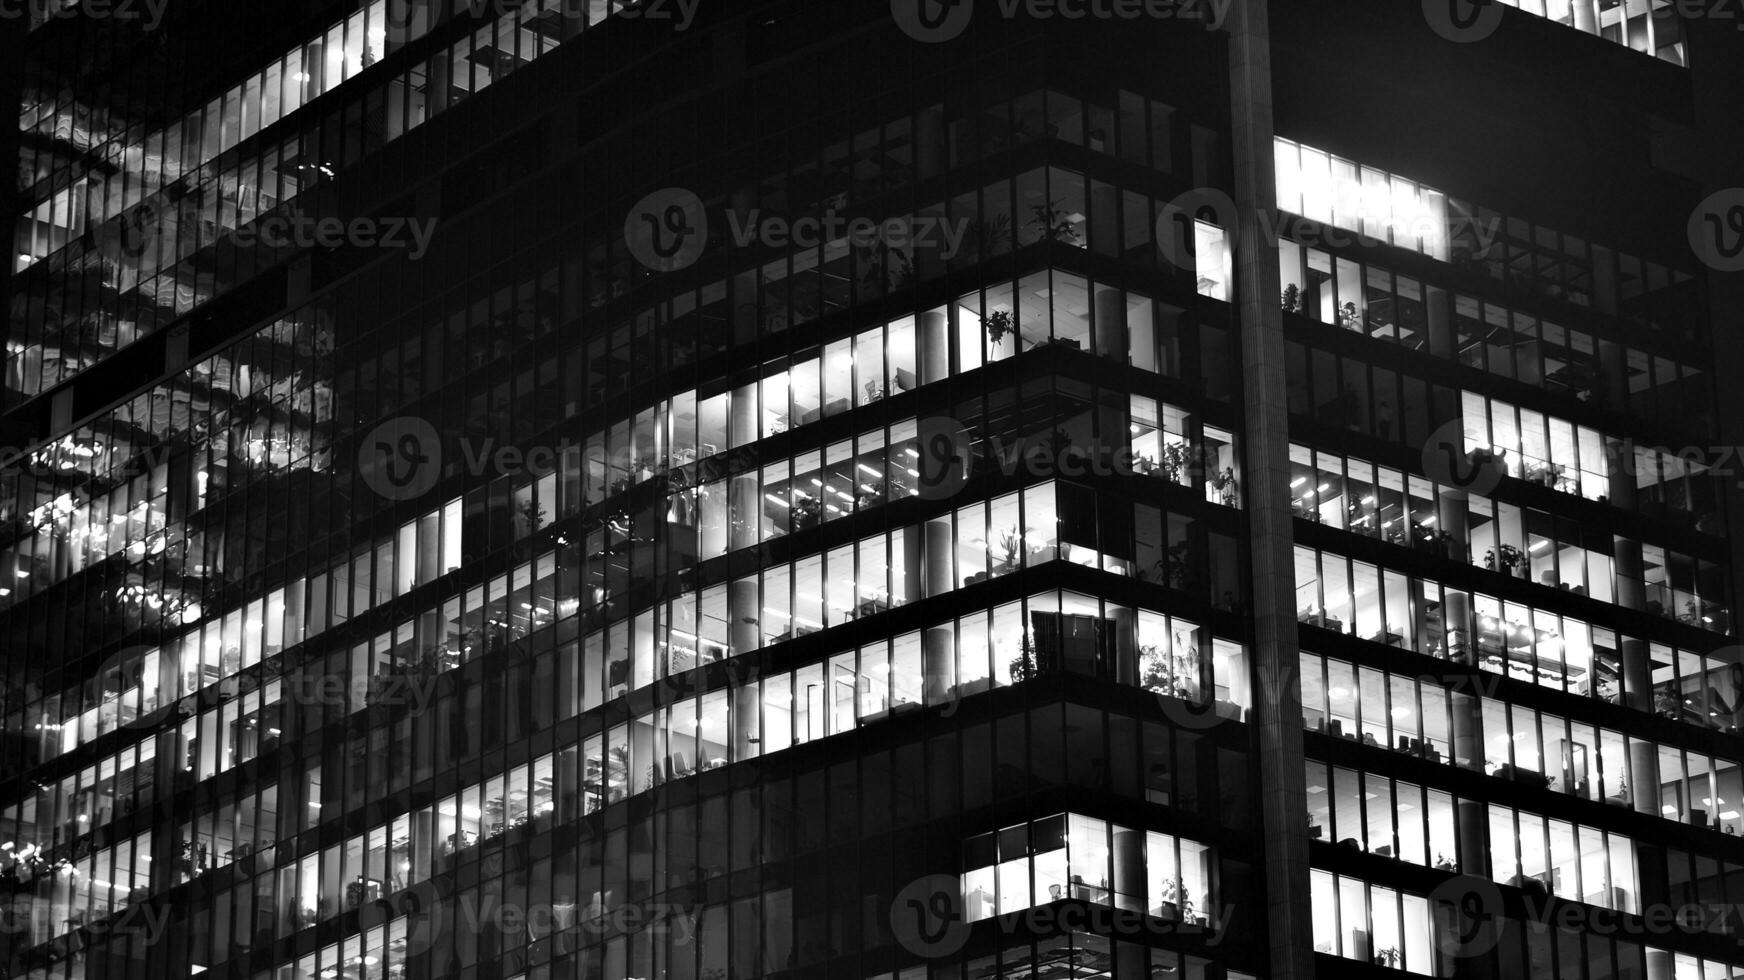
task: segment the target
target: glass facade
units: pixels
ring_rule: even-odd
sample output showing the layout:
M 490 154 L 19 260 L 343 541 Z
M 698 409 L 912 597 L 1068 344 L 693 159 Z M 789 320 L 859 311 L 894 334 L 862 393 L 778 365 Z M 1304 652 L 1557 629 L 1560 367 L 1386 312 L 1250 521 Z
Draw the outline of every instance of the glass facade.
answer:
M 1235 215 L 1171 210 L 1192 189 L 1236 193 L 1244 161 L 1227 36 L 1172 26 L 984 29 L 975 58 L 934 65 L 880 8 L 750 2 L 673 24 L 654 2 L 321 2 L 179 84 L 169 54 L 135 53 L 156 109 L 81 88 L 83 20 L 31 24 L 2 408 L 36 438 L 0 464 L 0 970 L 31 980 L 211 975 L 229 980 L 648 980 L 1280 977 L 1278 902 L 1302 911 L 1303 960 L 1328 977 L 1370 968 L 1441 977 L 1709 980 L 1744 975 L 1731 932 L 1652 932 L 1655 910 L 1740 900 L 1744 676 L 1729 614 L 1737 596 L 1715 463 L 1674 447 L 1711 443 L 1719 412 L 1701 274 L 1685 259 L 1561 206 L 1477 205 L 1496 185 L 1453 167 L 1422 176 L 1337 127 L 1283 114 L 1259 146 L 1267 186 L 1239 205 L 1279 219 L 1261 250 L 1261 300 Z M 298 213 L 437 219 L 429 253 L 251 243 L 237 234 Z M 1685 39 L 1666 3 L 1520 6 L 1682 66 Z M 678 269 L 643 263 L 631 228 L 660 185 L 701 201 L 701 258 Z M 1461 946 L 1459 883 L 1504 896 L 1493 949 Z M 1440 439 L 1494 479 L 1473 485 L 1427 452 Z M 1632 928 L 1551 928 L 1557 902 Z M 1249 369 L 1257 342 L 1284 368 L 1269 386 Z M 382 450 L 428 479 L 383 484 Z M 1282 824 L 1303 866 L 1272 868 Z M 1304 779 L 1284 804 L 1262 770 Z

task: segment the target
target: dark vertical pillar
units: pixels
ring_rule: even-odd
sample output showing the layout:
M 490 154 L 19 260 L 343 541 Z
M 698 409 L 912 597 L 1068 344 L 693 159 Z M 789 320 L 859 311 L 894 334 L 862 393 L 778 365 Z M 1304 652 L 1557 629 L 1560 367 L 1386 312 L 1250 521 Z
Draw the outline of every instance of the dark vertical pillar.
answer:
M 1125 325 L 1125 304 L 1122 291 L 1111 287 L 1101 287 L 1095 293 L 1094 351 L 1100 357 L 1123 360 L 1126 348 Z
M 1122 899 L 1131 896 L 1144 896 L 1146 892 L 1146 866 L 1144 854 L 1144 831 L 1117 828 L 1113 834 L 1113 888 L 1116 894 L 1115 904 L 1124 908 L 1128 905 Z
M 733 581 L 730 585 L 729 614 L 732 618 L 729 627 L 729 642 L 731 654 L 737 656 L 756 650 L 760 645 L 760 612 L 759 589 L 755 576 Z
M 929 628 L 923 636 L 923 656 L 925 684 L 923 699 L 925 704 L 932 705 L 947 701 L 956 682 L 955 659 L 955 638 L 952 625 L 946 625 Z
M 1644 570 L 1644 557 L 1641 543 L 1637 540 L 1617 536 L 1614 543 L 1615 593 L 1615 603 L 1626 608 L 1641 610 L 1646 608 L 1646 594 L 1643 580 Z
M 1444 491 L 1437 498 L 1436 539 L 1444 544 L 1447 550 L 1443 556 L 1458 561 L 1468 560 L 1470 552 L 1469 535 L 1469 508 L 1466 494 L 1462 491 Z M 1441 537 L 1444 532 L 1448 537 Z
M 1694 110 L 1693 146 L 1697 148 L 1696 166 L 1702 183 L 1697 201 L 1724 189 L 1744 187 L 1744 128 L 1737 126 L 1737 93 L 1744 90 L 1744 36 L 1737 31 L 1736 11 L 1723 0 L 1706 0 L 1707 16 L 1681 16 L 1686 36 Z M 1744 333 L 1732 326 L 1744 320 L 1744 274 L 1703 272 L 1715 378 L 1734 379 L 1744 365 Z M 1735 530 L 1744 526 L 1744 485 L 1735 466 L 1731 475 L 1720 480 L 1726 521 L 1729 558 L 1732 567 L 1730 602 L 1735 612 L 1744 608 L 1744 535 Z M 1716 445 L 1744 446 L 1744 385 L 1723 382 L 1716 385 Z
M 1454 762 L 1461 767 L 1482 773 L 1484 766 L 1484 750 L 1481 711 L 1481 703 L 1478 698 L 1463 692 L 1456 691 L 1451 693 L 1450 704 L 1452 718 Z
M 1463 663 L 1477 664 L 1476 643 L 1469 599 L 1465 593 L 1449 591 L 1445 593 L 1444 624 L 1447 635 L 1447 647 L 1450 658 Z
M 1276 244 L 1266 229 L 1265 216 L 1276 211 L 1268 8 L 1265 0 L 1242 0 L 1231 7 L 1230 69 L 1234 196 L 1239 214 L 1235 255 L 1245 418 L 1244 443 L 1251 504 L 1246 512 L 1252 559 L 1255 663 L 1259 689 L 1254 716 L 1261 779 L 1259 797 L 1264 838 L 1270 977 L 1274 980 L 1308 980 L 1315 975 L 1310 911 L 1307 900 L 1310 867 L 1303 814 L 1307 812 L 1294 588 L 1286 368 Z
M 948 519 L 928 521 L 925 527 L 925 592 L 927 596 L 943 595 L 955 587 L 953 572 L 954 541 L 950 523 Z
M 1457 357 L 1456 342 L 1456 332 L 1453 326 L 1452 294 L 1441 287 L 1428 286 L 1426 290 L 1425 305 L 1427 315 L 1428 337 L 1431 352 L 1439 357 L 1453 359 Z
M 1619 644 L 1622 663 L 1624 702 L 1627 706 L 1638 711 L 1650 713 L 1653 709 L 1650 652 L 1647 644 L 1642 638 L 1622 637 Z
M 920 339 L 920 367 L 922 384 L 930 384 L 946 379 L 950 373 L 949 354 L 950 350 L 948 317 L 942 310 L 920 313 L 918 320 Z
M 1460 873 L 1482 879 L 1490 879 L 1492 874 L 1488 836 L 1487 806 L 1482 800 L 1460 799 L 1456 811 L 1456 837 L 1459 850 L 1458 864 Z
M 732 712 L 731 719 L 732 759 L 737 761 L 755 757 L 760 754 L 761 734 L 761 709 L 760 688 L 754 685 L 737 684 L 732 689 Z

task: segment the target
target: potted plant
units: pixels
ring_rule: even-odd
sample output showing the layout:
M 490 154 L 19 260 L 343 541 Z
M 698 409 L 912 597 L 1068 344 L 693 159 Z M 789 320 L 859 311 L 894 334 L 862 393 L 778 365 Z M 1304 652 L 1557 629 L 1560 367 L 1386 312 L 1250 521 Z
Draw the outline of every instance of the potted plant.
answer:
M 1141 675 L 1141 687 L 1155 693 L 1166 693 L 1171 691 L 1168 664 L 1168 660 L 1159 647 L 1153 644 L 1140 645 L 1139 656 Z
M 1284 289 L 1281 298 L 1282 309 L 1286 312 L 1301 312 L 1301 290 L 1297 284 L 1291 283 Z
M 1212 487 L 1219 495 L 1219 502 L 1225 506 L 1236 506 L 1239 489 L 1237 480 L 1232 467 L 1226 467 L 1211 479 Z
M 1001 344 L 1005 336 L 1014 333 L 1014 322 L 1012 312 L 1007 310 L 993 310 L 987 314 L 983 320 L 984 329 L 992 346 L 997 347 Z
M 1054 206 L 1058 203 L 1050 199 L 1045 205 L 1035 205 L 1031 206 L 1032 220 L 1029 224 L 1041 228 L 1041 237 L 1049 241 L 1062 242 L 1073 245 L 1081 245 L 1080 237 L 1067 217 L 1069 213 Z
M 998 543 L 999 564 L 996 569 L 996 574 L 1004 574 L 1018 570 L 1023 552 L 1023 538 L 1016 529 L 1009 529 L 1001 533 Z
M 1194 645 L 1177 641 L 1170 649 L 1170 694 L 1180 699 L 1196 703 L 1200 700 L 1202 677 L 1202 664 L 1199 649 Z
M 1397 968 L 1402 964 L 1402 952 L 1396 947 L 1389 947 L 1376 952 L 1374 958 L 1375 965 Z
M 1172 917 L 1182 922 L 1196 918 L 1196 910 L 1183 878 L 1177 875 L 1164 882 L 1161 906 L 1167 917 Z
M 1191 451 L 1185 442 L 1166 442 L 1162 449 L 1161 462 L 1165 477 L 1170 482 L 1185 486 L 1190 485 L 1189 467 L 1192 461 Z
M 1488 570 L 1504 570 L 1507 574 L 1524 577 L 1524 554 L 1519 548 L 1505 544 L 1486 552 L 1485 565 Z
M 1039 666 L 1036 661 L 1029 636 L 1027 632 L 1022 637 L 1020 643 L 1020 653 L 1010 661 L 1009 666 L 1011 678 L 1014 684 L 1029 680 L 1039 675 Z
M 970 259 L 1000 254 L 1010 249 L 1012 225 L 1010 213 L 1002 213 L 976 221 L 976 234 L 969 237 L 967 244 L 975 250 Z

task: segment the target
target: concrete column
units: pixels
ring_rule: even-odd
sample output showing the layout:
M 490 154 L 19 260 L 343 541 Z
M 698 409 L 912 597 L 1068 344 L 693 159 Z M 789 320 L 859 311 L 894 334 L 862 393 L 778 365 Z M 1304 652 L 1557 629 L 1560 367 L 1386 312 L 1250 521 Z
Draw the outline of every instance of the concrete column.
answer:
M 1490 850 L 1487 833 L 1488 827 L 1486 803 L 1478 800 L 1459 799 L 1456 810 L 1456 837 L 1459 851 L 1458 864 L 1461 873 L 1488 880 L 1493 872 L 1490 866 Z
M 1632 445 L 1628 440 L 1607 439 L 1605 446 L 1607 470 L 1607 497 L 1612 504 L 1627 509 L 1635 509 L 1637 497 L 1636 462 Z
M 740 388 L 733 391 L 729 400 L 728 444 L 734 448 L 751 444 L 757 440 L 759 435 L 758 416 L 758 400 L 755 389 Z
M 955 588 L 953 569 L 954 540 L 949 519 L 929 521 L 925 527 L 925 592 L 928 597 L 942 595 Z
M 1104 287 L 1098 289 L 1095 296 L 1094 341 L 1094 351 L 1100 357 L 1124 361 L 1127 346 L 1126 337 L 1125 306 L 1122 291 L 1116 288 Z
M 1425 305 L 1427 320 L 1428 340 L 1431 352 L 1437 356 L 1450 359 L 1456 356 L 1456 341 L 1457 333 L 1454 327 L 1452 303 L 1452 294 L 1440 287 L 1427 286 L 1425 290 Z
M 1650 742 L 1632 739 L 1629 743 L 1630 767 L 1630 795 L 1633 808 L 1639 813 L 1655 815 L 1660 815 L 1660 783 L 1657 764 L 1657 746 Z
M 942 310 L 921 313 L 918 318 L 921 382 L 926 385 L 949 378 L 950 364 L 949 322 L 946 314 Z
M 410 876 L 418 881 L 426 878 L 434 864 L 433 848 L 436 832 L 432 813 L 426 811 L 412 813 L 412 848 Z
M 899 534 L 902 542 L 900 569 L 894 569 L 892 592 L 897 603 L 904 604 L 916 601 L 924 596 L 925 568 L 925 552 L 922 535 L 911 530 Z
M 1116 830 L 1113 835 L 1113 871 L 1112 888 L 1118 895 L 1145 896 L 1147 887 L 1144 853 L 1144 832 L 1136 830 Z M 1117 897 L 1114 901 L 1118 908 L 1122 903 Z
M 755 578 L 734 580 L 729 587 L 729 645 L 731 654 L 735 656 L 756 650 L 760 645 L 760 592 Z
M 1623 704 L 1638 711 L 1651 712 L 1653 708 L 1650 653 L 1646 642 L 1638 638 L 1622 637 L 1619 644 L 1622 663 Z
M 761 712 L 760 689 L 755 686 L 737 685 L 732 690 L 732 703 L 730 719 L 733 761 L 755 758 L 761 754 Z
M 1614 559 L 1615 599 L 1618 605 L 1643 611 L 1646 607 L 1645 587 L 1643 582 L 1644 564 L 1641 543 L 1633 540 L 1619 539 L 1616 543 Z
M 1232 5 L 1228 21 L 1234 185 L 1237 309 L 1242 357 L 1245 465 L 1251 506 L 1245 510 L 1252 558 L 1254 667 L 1260 686 L 1253 715 L 1263 842 L 1269 977 L 1273 980 L 1309 980 L 1315 976 L 1311 911 L 1301 897 L 1310 891 L 1310 867 L 1303 813 L 1308 812 L 1295 607 L 1285 346 L 1275 242 L 1265 228 L 1264 215 L 1277 211 L 1268 14 L 1266 0 L 1241 0 Z
M 1478 772 L 1484 771 L 1484 753 L 1481 704 L 1477 698 L 1461 692 L 1452 692 L 1450 699 L 1452 720 L 1454 761 L 1459 766 Z
M 1436 524 L 1437 540 L 1441 542 L 1440 533 L 1445 531 L 1453 539 L 1446 543 L 1450 552 L 1444 556 L 1457 561 L 1468 561 L 1470 557 L 1468 499 L 1463 491 L 1442 491 L 1437 500 L 1437 519 Z
M 729 546 L 733 549 L 751 547 L 758 543 L 759 527 L 761 512 L 758 478 L 756 473 L 739 474 L 730 479 L 728 485 L 729 515 Z
M 1475 664 L 1477 660 L 1475 645 L 1476 641 L 1468 596 L 1464 593 L 1448 592 L 1444 606 L 1444 627 L 1447 632 L 1449 658 L 1462 663 Z
M 924 675 L 923 702 L 928 705 L 940 704 L 949 700 L 951 690 L 956 683 L 954 626 L 945 625 L 929 628 L 923 636 L 923 671 Z

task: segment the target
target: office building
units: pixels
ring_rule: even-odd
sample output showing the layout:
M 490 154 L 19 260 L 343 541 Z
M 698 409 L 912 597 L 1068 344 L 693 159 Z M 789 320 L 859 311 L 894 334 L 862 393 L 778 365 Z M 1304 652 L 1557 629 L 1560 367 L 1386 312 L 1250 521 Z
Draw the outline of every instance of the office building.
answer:
M 1271 3 L 1038 4 L 312 0 L 291 11 L 138 2 L 124 9 L 57 2 L 13 24 L 20 123 L 0 434 L 0 637 L 6 738 L 0 760 L 0 878 L 10 899 L 1 942 L 10 977 L 412 978 L 1304 978 L 1312 975 L 1704 980 L 1744 975 L 1736 922 L 1717 911 L 1744 900 L 1735 511 L 1734 259 L 1736 35 L 1724 9 L 1638 0 L 1520 0 L 1519 4 Z

